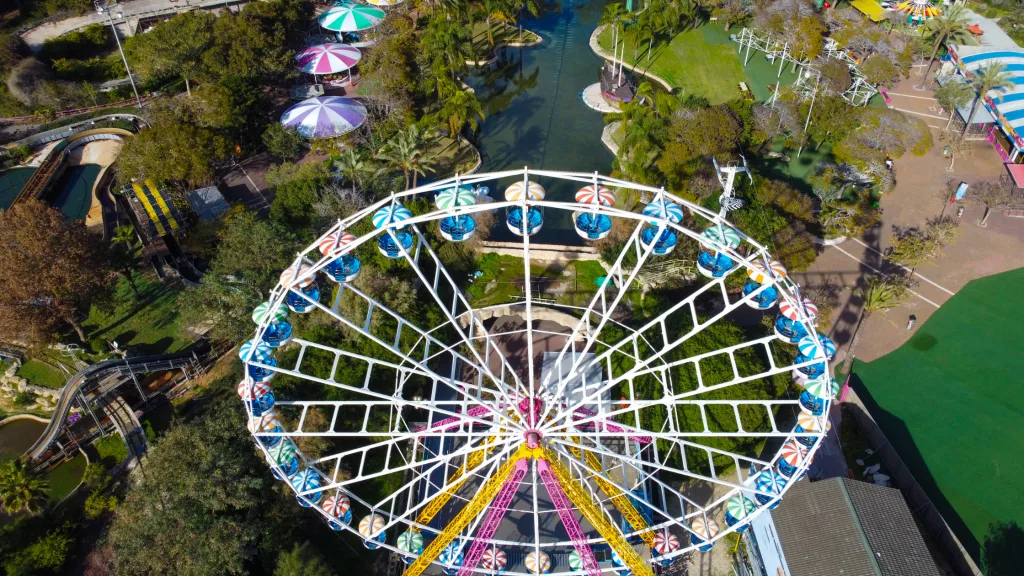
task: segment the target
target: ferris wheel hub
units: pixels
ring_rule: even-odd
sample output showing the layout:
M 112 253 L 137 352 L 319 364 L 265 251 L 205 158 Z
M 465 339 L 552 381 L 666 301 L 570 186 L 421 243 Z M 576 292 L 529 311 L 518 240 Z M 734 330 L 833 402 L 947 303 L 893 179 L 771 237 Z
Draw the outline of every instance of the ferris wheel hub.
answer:
M 540 446 L 540 442 L 543 436 L 539 430 L 531 429 L 524 432 L 524 437 L 526 441 L 527 445 L 530 449 L 535 449 Z

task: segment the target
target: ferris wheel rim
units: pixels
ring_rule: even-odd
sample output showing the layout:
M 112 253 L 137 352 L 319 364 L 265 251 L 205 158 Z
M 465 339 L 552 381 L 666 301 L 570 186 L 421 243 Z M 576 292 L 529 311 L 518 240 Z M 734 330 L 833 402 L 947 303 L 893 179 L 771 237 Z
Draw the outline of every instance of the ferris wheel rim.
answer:
M 669 218 L 658 218 L 638 212 L 630 212 L 604 205 L 595 209 L 612 217 L 625 217 L 637 222 L 637 232 L 644 223 L 656 224 L 660 230 L 671 230 L 698 242 L 702 246 L 736 257 L 740 270 L 745 266 L 749 269 L 758 259 L 771 257 L 766 249 L 726 220 L 722 214 L 718 214 L 680 198 L 662 189 L 630 183 L 593 174 L 556 172 L 523 169 L 517 170 L 453 178 L 394 194 L 368 206 L 350 217 L 340 220 L 312 243 L 307 249 L 298 256 L 290 269 L 306 271 L 290 279 L 289 285 L 278 284 L 272 292 L 268 304 L 282 307 L 286 295 L 292 292 L 291 287 L 308 279 L 314 278 L 323 271 L 327 264 L 340 255 L 342 251 L 335 251 L 323 256 L 318 248 L 332 233 L 336 237 L 345 233 L 348 227 L 361 220 L 367 219 L 385 206 L 394 206 L 404 198 L 410 198 L 420 194 L 442 191 L 452 187 L 510 177 L 523 177 L 527 182 L 530 177 L 567 179 L 579 182 L 582 186 L 605 184 L 613 189 L 625 187 L 648 192 L 663 200 L 677 202 L 687 212 L 718 226 L 727 226 L 738 233 L 742 244 L 747 244 L 755 248 L 747 255 L 738 254 L 733 247 L 710 244 L 703 234 Z M 516 206 L 563 210 L 573 212 L 582 210 L 595 211 L 594 203 L 567 202 L 532 198 L 527 193 L 521 200 L 466 206 L 453 206 L 446 209 L 437 208 L 425 214 L 416 216 L 397 222 L 389 222 L 374 230 L 357 238 L 345 246 L 344 254 L 351 254 L 364 243 L 383 235 L 394 235 L 397 229 L 412 227 L 422 237 L 417 226 L 452 216 L 467 216 L 478 212 Z M 497 392 L 489 391 L 492 396 L 491 403 L 465 395 L 461 401 L 444 401 L 445 404 L 461 405 L 461 410 L 447 410 L 443 408 L 433 407 L 431 413 L 472 420 L 473 416 L 468 415 L 470 408 L 489 408 L 496 422 L 500 420 L 502 427 L 521 433 L 536 427 L 508 416 L 504 411 Z M 795 283 L 786 277 L 771 278 L 764 286 L 778 286 L 781 298 L 794 303 L 800 301 L 799 290 Z M 707 509 L 725 502 L 728 498 L 747 492 L 758 494 L 757 490 L 743 483 L 737 483 L 730 492 L 721 497 L 701 511 L 682 515 L 684 519 L 707 514 Z M 557 408 L 563 425 L 557 427 L 550 420 L 541 424 L 540 431 L 557 435 L 572 426 L 574 410 L 566 414 L 566 408 Z M 496 446 L 493 454 L 484 458 L 484 464 L 493 463 L 507 454 L 509 446 L 517 441 L 516 434 L 511 432 L 505 434 Z M 798 477 L 810 466 L 810 460 L 820 444 L 822 432 L 792 473 L 793 479 Z M 468 438 L 475 442 L 493 434 L 473 434 L 465 429 L 453 433 L 428 431 L 430 436 Z M 600 448 L 602 438 L 618 437 L 613 433 L 588 432 L 577 430 L 572 435 L 595 441 Z M 270 369 L 277 373 L 290 374 L 287 369 L 254 361 L 250 358 L 243 358 L 247 372 L 251 366 Z M 391 519 L 392 513 L 374 508 L 372 504 L 349 492 L 342 492 L 352 499 L 352 503 L 357 503 Z M 536 542 L 530 545 L 538 550 L 565 546 L 567 542 Z M 265 320 L 258 325 L 254 341 L 258 343 L 270 324 Z M 662 556 L 669 559 L 699 547 L 693 544 Z M 808 332 L 816 339 L 817 333 L 800 305 L 800 317 L 797 321 L 806 322 L 812 329 Z M 707 541 L 713 542 L 734 531 L 734 526 L 727 526 Z M 648 527 L 647 532 L 667 529 L 672 526 L 672 521 L 665 521 Z M 777 450 L 771 460 L 761 462 L 769 469 L 773 469 L 780 457 L 781 451 Z M 558 456 L 573 460 L 569 450 L 563 448 Z M 760 505 L 750 518 L 754 518 L 768 508 Z M 692 532 L 687 523 L 680 526 L 685 536 Z M 386 542 L 381 542 L 380 547 L 402 552 Z M 475 536 L 466 535 L 459 538 L 465 543 L 471 542 Z M 405 369 L 404 362 L 394 362 L 395 369 Z M 503 391 L 514 395 L 518 389 L 514 387 L 509 387 Z M 528 300 L 522 305 L 529 315 L 531 304 Z M 552 443 L 566 445 L 565 440 L 551 438 Z M 530 388 L 535 384 L 532 369 L 529 374 Z M 311 346 L 316 343 L 305 343 L 300 339 L 295 339 L 301 346 Z M 406 516 L 400 516 L 397 522 L 386 522 L 390 528 Z M 529 235 L 523 237 L 523 242 L 529 247 Z M 462 314 L 472 314 L 478 310 L 471 308 Z M 435 388 L 440 380 L 440 375 L 434 374 L 439 377 L 432 382 Z M 463 456 L 468 452 L 461 452 L 447 459 Z M 821 359 L 804 362 L 808 367 Z M 342 491 L 345 484 L 337 484 L 334 488 Z M 616 458 L 615 454 L 603 453 L 607 458 Z M 642 531 L 633 531 L 626 536 L 638 535 Z M 307 469 L 313 469 L 307 461 L 302 457 Z M 346 530 L 359 533 L 350 526 L 345 526 Z M 418 461 L 413 466 L 423 466 L 424 462 Z M 825 410 L 829 405 L 830 399 L 825 399 Z M 406 434 L 402 439 L 412 439 L 412 435 Z M 405 522 L 404 526 L 414 526 L 415 523 Z M 577 459 L 575 465 L 586 465 Z M 429 334 L 423 333 L 420 338 L 428 338 Z M 786 482 L 785 489 L 795 482 Z M 419 529 L 432 530 L 427 525 Z M 281 405 L 288 406 L 287 401 L 281 401 Z M 266 451 L 265 447 L 258 441 L 260 448 Z M 692 226 L 699 231 L 703 226 Z M 306 375 L 292 374 L 307 379 Z M 404 405 L 416 406 L 411 401 Z M 498 544 L 506 541 L 492 540 Z M 497 450 L 498 445 L 502 446 L 504 450 Z M 807 432 L 804 436 L 816 436 Z M 467 439 L 467 448 L 472 447 Z M 454 379 L 449 379 L 449 383 L 455 383 Z M 753 462 L 751 458 L 743 459 Z

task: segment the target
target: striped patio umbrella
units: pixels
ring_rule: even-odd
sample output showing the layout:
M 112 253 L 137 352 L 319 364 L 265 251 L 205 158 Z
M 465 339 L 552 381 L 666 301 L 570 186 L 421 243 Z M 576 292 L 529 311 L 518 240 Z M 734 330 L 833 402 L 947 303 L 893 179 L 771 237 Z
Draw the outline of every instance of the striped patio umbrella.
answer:
M 334 518 L 338 519 L 342 518 L 350 511 L 351 505 L 350 499 L 344 494 L 338 493 L 337 495 L 329 497 L 322 502 L 321 507 L 326 513 Z
M 347 71 L 361 60 L 361 53 L 358 48 L 340 43 L 326 43 L 312 46 L 298 52 L 295 57 L 297 69 L 303 72 L 316 75 L 331 74 Z
M 780 494 L 785 484 L 785 479 L 778 476 L 772 469 L 763 469 L 756 478 L 756 487 L 759 492 L 763 493 L 762 496 L 769 494 L 774 495 Z
M 798 317 L 798 309 L 795 303 L 788 300 L 783 300 L 779 305 L 780 313 L 789 320 L 796 321 Z M 819 311 L 817 306 L 808 298 L 803 298 L 803 304 L 804 312 L 809 319 L 813 319 L 817 318 Z
M 464 558 L 461 548 L 457 542 L 452 542 L 442 551 L 438 558 L 441 563 L 453 567 L 458 567 L 463 564 Z
M 435 201 L 437 208 L 444 210 L 473 205 L 476 203 L 476 196 L 470 188 L 460 186 L 457 188 L 453 187 L 442 191 L 437 194 Z
M 377 537 L 385 527 L 385 520 L 380 515 L 372 514 L 362 518 L 358 527 L 359 533 L 366 538 Z
M 551 561 L 549 556 L 547 553 L 543 552 L 538 553 L 535 551 L 529 553 L 525 559 L 524 563 L 529 571 L 534 574 L 545 574 L 549 572 L 551 567 Z
M 716 520 L 708 518 L 704 516 L 698 516 L 691 522 L 690 526 L 694 533 L 700 538 L 705 541 L 709 540 L 717 535 L 720 531 L 720 525 Z
M 295 129 L 297 133 L 306 138 L 325 138 L 342 136 L 356 129 L 364 123 L 367 115 L 367 109 L 355 99 L 339 96 L 318 96 L 300 102 L 287 109 L 282 116 L 280 122 L 286 127 Z
M 741 241 L 739 233 L 734 229 L 728 226 L 720 225 L 708 227 L 702 235 L 709 240 L 718 248 L 728 247 L 734 249 L 740 245 Z
M 337 233 L 332 233 L 323 238 L 318 245 L 319 251 L 325 256 L 334 255 L 338 255 L 342 253 L 346 247 L 356 240 L 355 236 L 348 232 L 341 232 L 340 235 Z
M 660 199 L 647 204 L 642 211 L 643 215 L 661 219 L 666 219 L 673 223 L 680 223 L 683 218 L 683 209 L 678 204 Z
M 268 453 L 270 457 L 277 465 L 282 466 L 286 465 L 289 461 L 297 455 L 297 449 L 295 444 L 291 440 L 286 438 L 276 445 L 268 449 Z
M 386 15 L 384 11 L 369 5 L 345 2 L 332 7 L 323 13 L 318 20 L 321 27 L 334 32 L 355 32 L 372 28 L 384 19 Z
M 280 276 L 280 282 L 290 288 L 305 288 L 311 285 L 314 280 L 312 275 L 307 275 L 310 270 L 310 266 L 303 264 L 291 266 L 283 271 Z M 299 277 L 306 276 L 303 278 Z
M 507 565 L 508 560 L 507 555 L 502 549 L 495 546 L 491 546 L 485 550 L 481 559 L 481 564 L 485 570 L 502 572 Z
M 800 354 L 809 358 L 821 357 L 823 355 L 826 359 L 831 359 L 834 355 L 836 351 L 836 345 L 832 340 L 818 332 L 817 337 L 820 342 L 820 348 L 818 342 L 816 342 L 813 335 L 809 335 L 805 336 L 798 341 L 797 346 Z
M 833 378 L 823 375 L 823 376 L 809 380 L 804 383 L 804 387 L 807 392 L 813 396 L 820 399 L 830 399 L 836 396 L 840 389 L 840 384 Z
M 615 197 L 612 191 L 604 186 L 596 185 L 588 185 L 576 192 L 575 198 L 578 203 L 609 206 L 614 206 L 615 202 Z
M 244 379 L 237 387 L 237 391 L 240 397 L 243 401 L 248 402 L 259 398 L 271 392 L 270 386 L 264 382 L 259 382 L 251 383 Z
M 253 340 L 249 340 L 241 345 L 239 352 L 239 356 L 242 361 L 250 361 L 263 364 L 271 359 L 272 349 L 269 345 L 262 341 L 258 342 L 254 344 Z M 249 356 L 251 351 L 251 357 Z
M 398 203 L 392 203 L 381 208 L 373 215 L 372 220 L 373 225 L 378 229 L 386 227 L 396 223 L 408 220 L 412 218 L 412 213 L 406 208 Z
M 270 324 L 274 324 L 286 320 L 288 313 L 288 309 L 282 302 L 275 306 L 270 302 L 266 302 L 256 307 L 252 314 L 252 318 L 255 323 L 260 324 L 266 321 Z
M 782 447 L 780 453 L 781 459 L 791 466 L 796 467 L 803 461 L 807 454 L 805 447 L 793 440 L 788 440 Z
M 936 7 L 927 0 L 913 0 L 903 2 L 897 5 L 894 9 L 907 15 L 909 20 L 916 24 L 935 17 L 941 14 L 942 10 Z
M 412 555 L 418 555 L 422 553 L 424 548 L 424 539 L 422 533 L 417 530 L 409 529 L 399 535 L 396 544 L 399 549 Z
M 776 279 L 786 278 L 788 274 L 782 263 L 774 259 L 769 259 L 768 267 L 771 271 L 771 277 L 768 273 L 762 259 L 758 259 L 751 262 L 750 267 L 747 272 L 751 280 L 757 283 L 764 283 L 768 278 L 772 277 Z
M 728 500 L 726 506 L 727 513 L 736 521 L 741 521 L 757 510 L 757 505 L 742 494 L 737 494 Z
M 821 432 L 823 428 L 822 422 L 823 420 L 823 416 L 816 416 L 808 410 L 802 409 L 798 415 L 797 424 L 803 432 Z M 826 431 L 831 429 L 831 424 L 825 421 L 824 428 Z
M 655 534 L 654 539 L 654 550 L 660 555 L 672 552 L 680 548 L 680 543 L 679 538 L 667 531 L 666 529 Z
M 538 183 L 531 181 L 524 183 L 524 181 L 517 181 L 510 185 L 505 192 L 505 199 L 508 201 L 520 201 L 526 196 L 528 200 L 543 200 L 545 197 L 545 189 Z

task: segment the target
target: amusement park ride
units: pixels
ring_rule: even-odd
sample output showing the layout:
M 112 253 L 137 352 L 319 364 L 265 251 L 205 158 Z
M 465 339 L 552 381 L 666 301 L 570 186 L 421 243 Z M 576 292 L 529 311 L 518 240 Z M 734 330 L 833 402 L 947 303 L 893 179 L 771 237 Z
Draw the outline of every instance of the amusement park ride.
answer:
M 240 348 L 247 375 L 238 388 L 250 417 L 249 428 L 276 476 L 294 488 L 300 505 L 319 511 L 333 530 L 357 533 L 369 549 L 385 548 L 399 554 L 410 576 L 434 570 L 450 575 L 567 573 L 652 575 L 693 550 L 706 551 L 725 534 L 744 531 L 755 516 L 776 505 L 787 488 L 802 478 L 827 427 L 827 410 L 837 390 L 826 366 L 836 347 L 814 327 L 817 310 L 765 248 L 726 221 L 727 212 L 744 207 L 732 192 L 736 177 L 747 165 L 716 165 L 723 188 L 717 213 L 660 189 L 593 174 L 524 169 L 452 178 L 395 194 L 341 220 L 297 256 L 266 303 L 254 310 L 255 336 Z M 616 220 L 623 222 L 629 237 L 587 307 L 535 302 L 530 289 L 519 302 L 475 308 L 439 256 L 439 243 L 464 241 L 477 232 L 476 214 L 503 210 L 507 227 L 522 240 L 524 286 L 531 286 L 531 241 L 551 210 L 571 211 L 576 233 L 587 241 L 608 237 Z M 709 280 L 640 326 L 629 326 L 618 313 L 641 270 L 685 241 L 697 247 L 696 271 Z M 414 272 L 421 308 L 433 308 L 436 325 L 422 326 L 355 286 L 364 256 L 373 250 Z M 679 355 L 678 346 L 733 312 L 747 306 L 760 310 L 779 309 L 773 332 L 754 340 L 725 343 L 696 355 Z M 719 400 L 708 393 L 781 375 L 790 375 L 803 390 L 799 398 Z M 313 312 L 336 324 L 347 341 L 363 339 L 367 346 L 331 345 L 295 337 L 288 316 Z M 714 438 L 754 438 L 772 448 L 759 455 L 734 453 L 707 443 Z M 542 182 L 573 181 L 580 188 L 572 201 L 548 200 Z M 616 207 L 617 192 L 633 189 L 651 201 L 634 211 Z M 302 454 L 295 439 L 313 436 L 328 440 L 328 454 Z M 482 183 L 507 185 L 504 201 L 477 202 Z M 711 380 L 705 362 L 726 358 L 733 368 L 725 381 Z M 735 358 L 754 354 L 765 359 L 760 373 L 741 373 Z M 690 480 L 715 486 L 714 495 L 704 502 L 687 494 Z M 535 343 L 557 336 L 565 341 L 558 353 L 536 354 Z M 740 293 L 726 289 L 726 279 L 735 271 L 748 279 Z M 415 214 L 407 208 L 418 197 L 430 198 L 437 208 Z M 674 381 L 682 370 L 696 375 L 695 389 L 684 389 Z M 568 333 L 543 328 L 554 313 L 572 329 Z M 745 424 L 740 412 L 759 409 L 764 426 Z M 556 370 L 535 370 L 537 358 L 557 355 Z M 382 495 L 374 484 L 387 477 L 400 487 Z M 682 425 L 681 409 L 697 414 L 703 425 Z M 512 326 L 487 321 L 502 316 L 519 316 L 524 322 Z M 510 353 L 509 340 L 524 339 L 525 355 Z M 640 382 L 654 383 L 657 394 L 637 392 Z M 662 414 L 660 425 L 645 427 L 653 410 Z M 729 412 L 736 417 L 732 425 L 715 425 Z M 318 278 L 335 283 L 321 295 Z M 366 514 L 352 527 L 354 508 Z M 357 237 L 350 230 L 373 230 Z

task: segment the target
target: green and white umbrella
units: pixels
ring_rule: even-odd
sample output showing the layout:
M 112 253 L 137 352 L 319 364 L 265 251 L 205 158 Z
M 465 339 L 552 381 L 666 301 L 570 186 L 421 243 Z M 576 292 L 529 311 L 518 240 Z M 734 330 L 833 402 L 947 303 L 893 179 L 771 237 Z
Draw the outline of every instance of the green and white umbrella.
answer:
M 470 206 L 476 203 L 476 196 L 471 189 L 461 186 L 444 190 L 438 193 L 436 199 L 436 204 L 439 209 L 445 210 L 458 207 Z
M 424 538 L 420 531 L 411 529 L 399 534 L 397 541 L 397 547 L 401 550 L 417 556 L 422 553 L 424 548 Z
M 573 571 L 577 571 L 582 569 L 583 565 L 581 557 L 577 551 L 573 550 L 569 555 L 568 560 L 569 568 Z
M 806 381 L 804 387 L 808 393 L 817 398 L 828 399 L 835 397 L 838 393 L 840 389 L 839 383 L 833 378 L 826 376 L 823 376 Z
M 716 225 L 706 229 L 703 233 L 703 236 L 711 241 L 718 247 L 736 248 L 741 244 L 741 239 L 738 232 L 734 229 L 728 226 L 720 225 Z
M 738 521 L 743 519 L 757 510 L 757 505 L 743 495 L 736 495 L 728 500 L 726 507 L 728 514 L 734 519 Z
M 372 28 L 385 18 L 385 12 L 378 8 L 364 4 L 341 3 L 325 11 L 319 18 L 319 25 L 328 30 L 336 32 L 355 32 Z
M 288 314 L 288 308 L 282 303 L 273 308 L 270 302 L 266 302 L 256 307 L 252 314 L 252 318 L 255 323 L 260 324 L 269 318 L 269 323 L 274 324 L 285 320 Z

